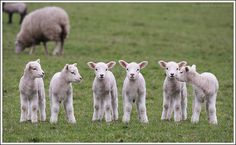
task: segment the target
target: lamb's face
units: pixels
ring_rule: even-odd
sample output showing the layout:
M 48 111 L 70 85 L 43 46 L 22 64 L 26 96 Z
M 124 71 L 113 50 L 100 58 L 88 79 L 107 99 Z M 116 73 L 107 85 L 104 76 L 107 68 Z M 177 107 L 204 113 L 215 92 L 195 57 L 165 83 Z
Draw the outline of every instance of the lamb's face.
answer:
M 95 72 L 96 78 L 100 80 L 104 80 L 106 78 L 108 70 L 114 67 L 116 63 L 114 61 L 110 61 L 110 62 L 106 64 L 107 63 L 99 62 L 100 63 L 89 62 L 87 63 L 89 67 L 93 69 Z
M 164 69 L 165 69 L 166 76 L 171 79 L 177 78 L 176 77 L 178 72 L 180 68 L 181 68 L 187 64 L 185 61 L 183 61 L 179 63 L 173 62 L 174 61 L 168 62 L 166 62 L 161 60 L 160 62 L 159 60 L 159 65 Z
M 43 78 L 44 76 L 44 72 L 41 67 L 39 58 L 38 60 L 29 62 L 26 66 L 26 70 L 28 70 L 29 71 L 32 78 Z
M 82 78 L 77 67 L 77 64 L 75 63 L 73 64 L 66 64 L 65 68 L 67 71 L 66 70 L 67 74 L 67 80 L 70 82 L 74 82 L 78 83 L 81 82 Z
M 178 72 L 176 78 L 178 81 L 184 82 L 188 82 L 188 74 L 192 72 L 195 72 L 196 70 L 196 66 L 194 65 L 190 66 L 192 67 L 188 66 L 182 67 Z
M 120 60 L 119 62 L 122 67 L 126 69 L 126 75 L 129 80 L 134 80 L 138 79 L 139 75 L 141 69 L 145 67 L 148 63 L 147 61 L 144 61 L 140 63 L 139 64 L 134 62 L 130 63 L 125 62 L 124 60 Z

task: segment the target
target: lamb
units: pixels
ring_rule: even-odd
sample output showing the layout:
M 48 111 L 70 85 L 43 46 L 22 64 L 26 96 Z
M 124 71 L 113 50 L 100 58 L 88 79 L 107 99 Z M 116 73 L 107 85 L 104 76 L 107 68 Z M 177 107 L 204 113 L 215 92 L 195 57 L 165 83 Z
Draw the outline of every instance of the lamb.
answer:
M 46 44 L 48 41 L 55 41 L 56 43 L 56 47 L 53 52 L 53 55 L 62 55 L 64 47 L 64 41 L 67 36 L 69 32 L 70 27 L 69 20 L 67 13 L 61 8 L 57 7 L 46 7 L 44 8 L 38 9 L 28 14 L 24 19 L 22 23 L 20 32 L 17 34 L 16 38 L 15 47 L 16 53 L 19 53 L 28 47 L 32 47 L 30 51 L 30 54 L 32 54 L 35 48 L 35 45 L 39 45 L 42 41 L 45 49 L 45 54 L 48 54 L 48 52 Z
M 8 14 L 8 23 L 11 24 L 12 22 L 12 17 L 14 13 L 19 13 L 20 15 L 20 19 L 19 23 L 21 24 L 24 18 L 27 14 L 27 7 L 25 3 L 7 3 L 3 2 L 3 12 L 9 13 Z
M 21 113 L 20 122 L 24 122 L 30 119 L 32 123 L 37 123 L 38 119 L 37 115 L 38 109 L 39 106 L 40 116 L 41 121 L 45 121 L 46 119 L 46 114 L 45 109 L 46 109 L 44 85 L 43 79 L 44 75 L 44 71 L 41 68 L 40 61 L 39 59 L 35 61 L 31 61 L 27 63 L 25 69 L 24 68 L 24 73 L 20 80 L 19 86 L 21 105 Z
M 144 68 L 148 63 L 147 61 L 143 61 L 139 63 L 134 62 L 128 63 L 127 62 L 123 60 L 119 60 L 120 65 L 124 68 L 126 69 L 127 74 L 123 84 L 122 94 L 123 98 L 123 109 L 124 113 L 122 121 L 125 123 L 129 123 L 132 109 L 132 105 L 135 101 L 137 108 L 139 121 L 142 123 L 148 123 L 148 119 L 146 109 L 146 87 L 145 80 L 143 76 L 140 72 L 140 70 Z
M 113 74 L 113 73 L 109 70 L 115 66 L 116 62 L 112 61 L 111 61 L 107 63 L 101 62 L 96 63 L 92 62 L 88 62 L 87 65 L 92 69 L 95 71 L 95 78 L 93 82 L 92 90 L 93 90 L 94 110 L 92 121 L 97 121 L 97 120 L 101 121 L 103 119 L 104 111 L 105 108 L 105 119 L 107 123 L 112 121 L 113 119 L 114 121 L 118 120 L 118 94 L 117 89 L 116 80 Z
M 51 110 L 51 114 L 50 123 L 57 123 L 58 119 L 58 115 L 60 106 L 60 103 L 63 102 L 64 107 L 67 117 L 68 122 L 73 124 L 76 123 L 76 120 L 74 116 L 73 99 L 73 93 L 72 82 L 77 82 L 77 83 L 81 82 L 82 78 L 78 70 L 77 65 L 76 63 L 72 64 L 66 64 L 62 70 L 61 72 L 57 72 L 52 78 L 50 82 L 49 90 L 50 104 Z
M 180 70 L 177 76 L 178 81 L 186 82 L 192 84 L 193 88 L 193 97 L 194 95 L 193 104 L 193 112 L 191 120 L 192 123 L 198 123 L 199 121 L 199 117 L 201 110 L 201 104 L 205 99 L 206 101 L 206 110 L 208 118 L 209 123 L 213 124 L 217 124 L 216 107 L 216 103 L 217 93 L 219 88 L 219 84 L 217 79 L 215 75 L 211 73 L 207 72 L 206 72 L 199 74 L 196 70 L 196 65 L 192 65 L 191 67 L 187 66 L 181 69 Z
M 182 82 L 179 82 L 176 78 L 177 73 L 179 69 L 183 67 L 187 64 L 186 61 L 182 61 L 178 63 L 174 62 L 175 61 L 166 62 L 162 60 L 161 59 L 158 63 L 164 70 L 165 68 L 165 73 L 166 75 L 163 86 L 163 109 L 162 113 L 161 120 L 170 120 L 172 115 L 173 109 L 174 111 L 174 121 L 177 122 L 181 121 L 182 120 L 186 120 L 187 118 L 187 92 L 186 83 Z

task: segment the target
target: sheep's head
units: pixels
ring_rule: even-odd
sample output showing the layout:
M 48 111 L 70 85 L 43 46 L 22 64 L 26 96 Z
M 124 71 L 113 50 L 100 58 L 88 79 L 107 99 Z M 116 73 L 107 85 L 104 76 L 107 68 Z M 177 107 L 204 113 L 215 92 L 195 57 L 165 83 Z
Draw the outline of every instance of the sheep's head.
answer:
M 176 76 L 177 80 L 178 80 L 182 82 L 188 82 L 189 78 L 190 76 L 191 78 L 191 75 L 195 74 L 196 70 L 196 65 L 192 65 L 191 67 L 189 66 L 182 67 L 177 74 L 177 78 Z
M 106 78 L 107 73 L 109 69 L 113 68 L 115 66 L 116 62 L 112 61 L 111 61 L 107 63 L 100 62 L 96 63 L 92 62 L 88 62 L 87 65 L 92 69 L 95 71 L 95 76 L 96 74 L 97 79 L 102 80 L 105 78 Z
M 77 83 L 81 82 L 82 78 L 79 72 L 77 67 L 77 63 L 73 63 L 75 64 L 67 64 L 64 66 L 64 70 L 66 73 L 66 75 L 67 81 L 72 82 L 77 82 Z
M 136 80 L 139 76 L 140 70 L 147 66 L 148 62 L 149 61 L 143 61 L 139 63 L 131 62 L 132 63 L 127 63 L 127 62 L 123 60 L 119 60 L 120 65 L 124 68 L 126 69 L 128 79 L 131 80 Z
M 19 33 L 16 38 L 15 45 L 15 51 L 17 54 L 23 51 L 25 48 L 23 41 L 19 38 Z
M 161 60 L 158 62 L 160 66 L 164 69 L 165 69 L 166 76 L 171 79 L 177 78 L 176 77 L 179 70 L 180 69 L 186 65 L 187 63 L 186 61 L 182 61 L 178 63 L 172 61 L 168 62 L 166 62 L 162 60 Z
M 43 78 L 44 76 L 44 72 L 41 67 L 40 63 L 40 59 L 35 60 L 37 61 L 32 61 L 28 62 L 25 68 L 25 73 L 28 72 L 30 72 L 27 74 L 29 74 L 31 78 Z

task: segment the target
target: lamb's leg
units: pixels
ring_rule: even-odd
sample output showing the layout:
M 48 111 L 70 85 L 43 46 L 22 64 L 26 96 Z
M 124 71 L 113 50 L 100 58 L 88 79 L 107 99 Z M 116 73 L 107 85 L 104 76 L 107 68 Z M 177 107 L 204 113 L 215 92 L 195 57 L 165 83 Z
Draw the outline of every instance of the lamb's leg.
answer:
M 45 51 L 45 55 L 48 55 L 48 51 L 46 43 L 47 42 L 43 42 L 44 47 Z
M 182 117 L 181 102 L 181 98 L 180 94 L 174 98 L 174 118 L 175 122 L 177 122 L 181 121 Z
M 146 100 L 145 99 L 146 93 L 144 93 L 140 95 L 138 101 L 137 99 L 137 104 L 138 112 L 140 113 L 138 113 L 140 117 L 139 116 L 140 122 L 144 123 L 148 123 L 148 119 L 146 111 Z
M 9 17 L 8 24 L 11 24 L 12 23 L 12 19 L 13 13 L 8 13 Z
M 102 121 L 104 114 L 104 100 L 100 99 L 99 104 L 98 116 L 98 120 Z
M 112 113 L 113 117 L 112 115 L 113 120 L 118 120 L 118 99 L 117 90 L 113 90 L 111 93 L 112 97 L 112 102 L 111 100 L 112 104 Z
M 164 91 L 163 94 L 163 109 L 162 113 L 161 120 L 165 120 L 168 119 L 167 114 L 168 111 L 170 106 L 170 97 L 168 97 L 165 93 Z
M 59 108 L 60 106 L 59 107 L 60 104 L 58 100 L 57 101 L 57 96 L 55 96 L 52 92 L 51 100 L 51 104 L 50 102 L 51 106 L 51 114 L 50 123 L 57 123 L 58 119 Z
M 31 107 L 31 101 L 27 101 L 28 103 L 28 109 L 27 120 L 30 121 L 31 119 L 31 110 L 30 105 Z
M 39 90 L 39 105 L 40 119 L 42 121 L 46 121 L 46 110 L 45 112 L 46 108 L 46 104 L 45 95 L 44 88 L 41 88 L 41 90 Z
M 37 123 L 38 119 L 37 113 L 38 111 L 38 95 L 36 92 L 33 96 L 33 98 L 29 101 L 31 101 L 30 105 L 31 111 L 31 122 L 33 123 Z
M 98 114 L 99 116 L 99 110 L 101 109 L 100 102 L 101 101 L 100 98 L 97 97 L 95 93 L 93 93 L 94 107 L 94 111 L 92 121 L 95 121 L 99 119 Z
M 169 95 L 170 102 L 169 100 L 169 105 L 167 113 L 167 119 L 170 120 L 171 120 L 172 115 L 174 108 L 173 109 L 174 105 L 174 98 L 170 96 Z
M 21 106 L 21 113 L 20 122 L 24 122 L 27 121 L 27 117 L 28 107 L 28 102 L 27 97 L 22 94 L 20 94 Z
M 191 118 L 191 122 L 194 123 L 198 123 L 199 121 L 199 117 L 201 110 L 201 105 L 202 99 L 201 101 L 201 96 L 197 96 L 200 95 L 195 92 L 194 94 L 193 109 L 193 114 Z
M 69 91 L 67 98 L 64 102 L 64 106 L 67 116 L 68 122 L 71 123 L 76 123 L 76 120 L 74 115 L 73 100 L 73 95 L 71 91 Z
M 106 122 L 111 122 L 112 120 L 111 114 L 112 110 L 111 103 L 111 95 L 109 94 L 104 98 L 105 100 L 104 99 L 105 113 L 105 118 Z
M 60 55 L 61 47 L 61 43 L 60 42 L 56 42 L 56 47 L 54 48 L 53 55 L 55 56 L 56 55 Z
M 124 92 L 123 97 L 123 107 L 124 113 L 122 121 L 125 123 L 129 123 L 130 119 L 130 117 L 132 109 L 132 102 L 129 98 L 129 96 L 127 96 Z
M 215 103 L 216 105 L 216 98 L 217 94 L 215 94 L 211 96 L 206 96 L 209 97 L 207 102 L 206 103 L 208 107 L 207 108 L 208 114 L 207 112 L 208 118 L 209 123 L 213 124 L 217 124 L 216 108 L 216 107 Z
M 188 90 L 184 89 L 181 94 L 181 98 L 182 96 L 181 101 L 182 115 L 182 120 L 186 120 L 187 118 L 187 91 Z

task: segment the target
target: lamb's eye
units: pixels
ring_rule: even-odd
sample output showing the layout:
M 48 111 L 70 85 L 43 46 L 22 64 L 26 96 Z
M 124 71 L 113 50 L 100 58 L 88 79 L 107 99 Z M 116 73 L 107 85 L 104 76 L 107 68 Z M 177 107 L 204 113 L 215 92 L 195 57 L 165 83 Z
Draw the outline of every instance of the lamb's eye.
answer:
M 184 71 L 179 72 L 182 74 L 183 72 Z
M 126 70 L 128 71 L 130 69 L 127 68 Z
M 168 68 L 165 69 L 168 70 Z
M 138 72 L 140 69 L 137 69 Z
M 108 69 L 105 70 L 108 71 Z
M 75 75 L 75 72 L 71 72 L 71 74 Z
M 33 68 L 33 70 L 37 70 L 37 68 Z
M 98 71 L 97 67 L 95 70 Z
M 178 70 L 179 70 L 179 68 L 175 69 Z

